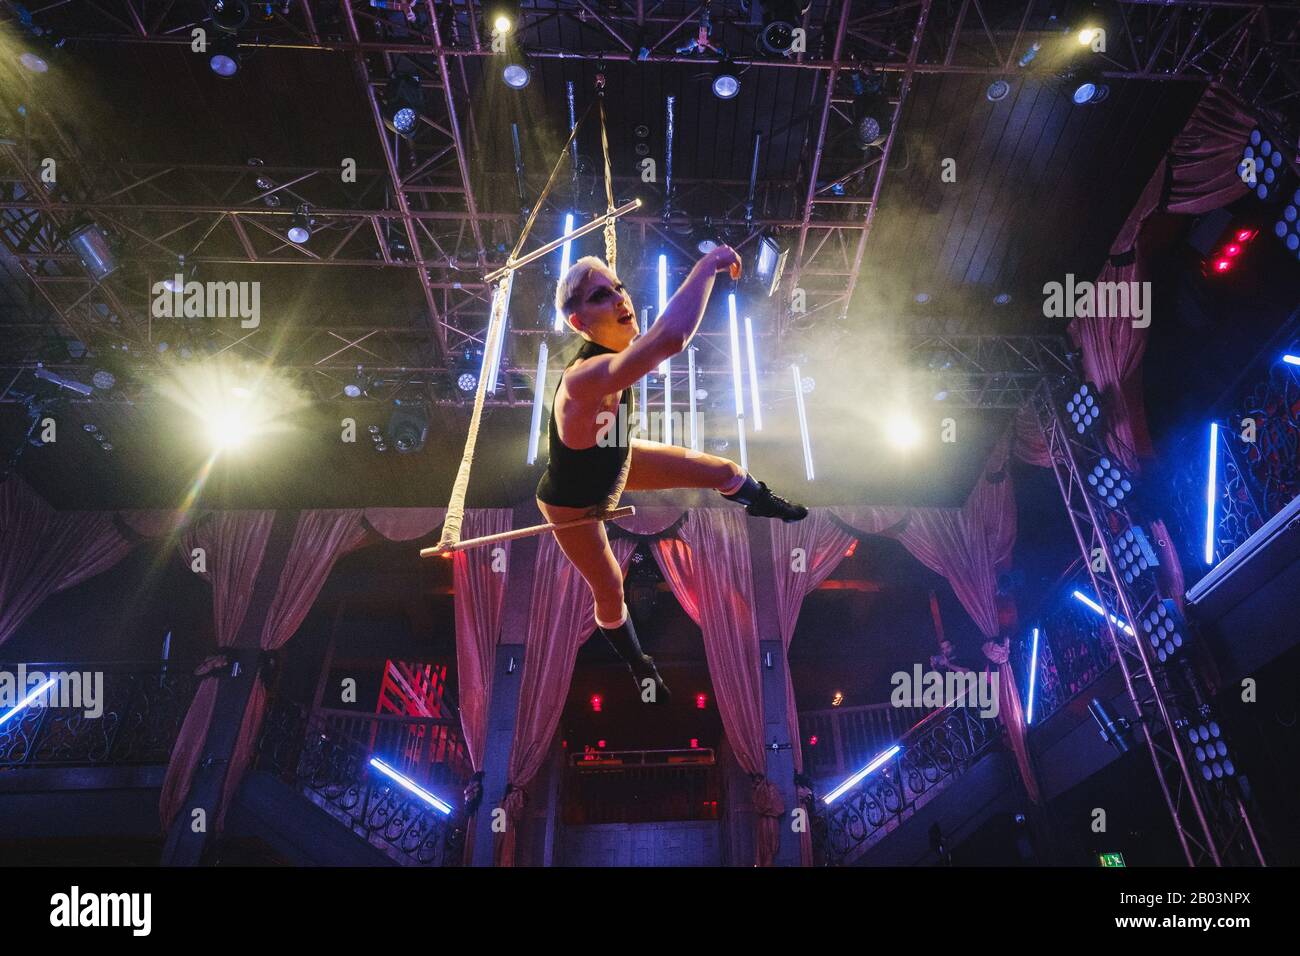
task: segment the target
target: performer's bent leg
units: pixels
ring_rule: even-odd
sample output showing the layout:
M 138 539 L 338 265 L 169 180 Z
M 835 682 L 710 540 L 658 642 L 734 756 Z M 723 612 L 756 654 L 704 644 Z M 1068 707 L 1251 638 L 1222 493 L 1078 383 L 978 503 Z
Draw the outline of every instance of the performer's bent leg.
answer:
M 809 513 L 804 506 L 792 503 L 770 491 L 765 483 L 756 480 L 737 464 L 717 456 L 691 451 L 685 448 L 633 438 L 632 442 L 631 463 L 625 490 L 658 490 L 674 488 L 713 488 L 724 497 L 744 505 L 748 514 L 761 517 L 776 517 L 788 522 L 800 520 Z

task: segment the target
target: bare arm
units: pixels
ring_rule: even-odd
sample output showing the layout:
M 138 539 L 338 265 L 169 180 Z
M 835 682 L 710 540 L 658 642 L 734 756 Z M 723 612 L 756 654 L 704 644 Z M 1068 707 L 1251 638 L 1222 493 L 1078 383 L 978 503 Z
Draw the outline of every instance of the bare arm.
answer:
M 712 292 L 716 273 L 730 267 L 738 277 L 740 257 L 728 246 L 719 246 L 698 261 L 653 325 L 622 352 L 593 358 L 583 362 L 565 378 L 568 394 L 581 400 L 592 400 L 621 390 L 635 383 L 666 360 L 683 351 L 697 330 Z

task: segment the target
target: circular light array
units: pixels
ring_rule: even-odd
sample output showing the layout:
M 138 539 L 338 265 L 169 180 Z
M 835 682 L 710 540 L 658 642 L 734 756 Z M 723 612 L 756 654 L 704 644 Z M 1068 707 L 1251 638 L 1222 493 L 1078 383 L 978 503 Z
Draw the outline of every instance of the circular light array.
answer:
M 1164 663 L 1183 647 L 1184 639 L 1180 631 L 1176 611 L 1167 606 L 1172 602 L 1162 601 L 1143 620 L 1142 625 L 1152 648 L 1160 662 Z
M 1117 508 L 1132 488 L 1131 483 L 1119 468 L 1114 465 L 1109 458 L 1103 457 L 1088 475 L 1087 480 L 1100 498 L 1111 508 Z
M 1289 252 L 1300 260 L 1300 189 L 1297 189 L 1288 202 L 1282 209 L 1280 216 L 1274 227 L 1275 234 L 1283 243 Z
M 1205 781 L 1211 781 L 1235 774 L 1235 768 L 1228 756 L 1228 750 L 1219 725 L 1212 719 L 1188 727 L 1187 733 L 1189 741 L 1194 746 L 1194 754 Z
M 1278 181 L 1284 161 L 1282 154 L 1270 138 L 1259 128 L 1255 128 L 1250 134 L 1247 145 L 1243 149 L 1242 158 L 1238 168 L 1238 175 L 1253 188 L 1258 199 L 1267 199 L 1271 196 Z M 1250 182 L 1248 163 L 1252 159 L 1254 163 L 1254 183 Z
M 1066 411 L 1077 433 L 1081 435 L 1085 433 L 1087 429 L 1097 422 L 1100 416 L 1100 410 L 1092 390 L 1089 385 L 1085 383 L 1076 390 L 1066 404 Z
M 1134 527 L 1130 527 L 1115 540 L 1113 548 L 1118 571 L 1127 584 L 1133 584 L 1138 578 L 1152 567 L 1144 552 L 1145 538 L 1139 530 L 1136 534 Z
M 478 382 L 477 376 L 471 372 L 462 372 L 457 379 L 457 385 L 460 390 L 464 392 L 472 392 L 476 389 Z

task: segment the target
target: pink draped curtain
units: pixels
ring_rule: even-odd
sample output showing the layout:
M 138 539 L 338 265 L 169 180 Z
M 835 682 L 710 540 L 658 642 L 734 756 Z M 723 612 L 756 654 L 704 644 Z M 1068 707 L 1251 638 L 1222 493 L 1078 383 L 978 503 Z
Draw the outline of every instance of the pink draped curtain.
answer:
M 757 816 L 756 865 L 771 866 L 779 845 L 779 828 L 785 809 L 778 787 L 765 777 L 766 761 L 763 746 L 762 684 L 752 568 L 746 515 L 738 509 L 701 508 L 690 511 L 675 538 L 660 539 L 654 552 L 661 570 L 682 607 L 701 629 L 707 662 L 725 733 L 741 767 L 754 782 L 753 803 Z
M 294 634 L 310 610 L 338 558 L 366 540 L 361 510 L 304 511 L 300 514 L 276 588 L 259 633 L 259 647 L 266 652 L 280 649 Z M 233 647 L 247 613 L 256 576 L 260 571 L 275 512 L 216 512 L 206 524 L 183 535 L 185 560 L 189 563 L 193 547 L 206 548 L 219 647 Z M 164 784 L 160 812 L 165 827 L 170 825 L 189 792 L 193 774 L 204 747 L 216 699 L 218 677 L 205 677 L 175 744 Z M 267 693 L 259 675 L 255 677 L 227 772 L 215 826 L 220 830 L 231 799 L 251 760 L 265 711 Z
M 523 820 L 526 788 L 540 769 L 557 728 L 569 690 L 578 649 L 595 629 L 594 602 L 588 585 L 560 549 L 551 533 L 542 536 L 536 557 L 520 695 L 508 771 L 509 791 L 503 802 L 508 822 L 493 851 L 498 866 L 514 866 L 517 831 Z M 616 557 L 625 573 L 636 545 L 635 539 L 617 538 L 610 541 Z
M 213 614 L 216 642 L 219 649 L 233 647 L 251 600 L 252 586 L 260 567 L 274 518 L 273 511 L 235 512 L 215 512 L 193 524 L 183 533 L 180 544 L 181 559 L 188 566 L 193 566 L 195 549 L 202 549 L 206 570 L 198 571 L 213 587 Z M 169 827 L 185 801 L 194 772 L 200 760 L 217 698 L 219 676 L 211 674 L 202 679 L 173 746 L 160 796 L 160 819 L 164 829 Z
M 0 484 L 0 645 L 4 644 L 25 620 L 46 598 L 107 570 L 125 557 L 133 546 L 115 527 L 111 514 L 92 512 L 60 512 L 53 509 L 16 474 Z
M 453 558 L 457 667 L 462 730 L 473 770 L 481 770 L 487 730 L 487 710 L 490 699 L 493 668 L 507 578 L 511 542 L 501 543 L 503 564 L 499 566 L 495 547 L 486 547 L 456 552 Z M 471 509 L 466 512 L 462 533 L 466 539 L 509 531 L 513 516 L 513 509 Z
M 1148 275 L 1139 237 L 1144 223 L 1157 211 L 1198 216 L 1226 205 L 1245 194 L 1247 188 L 1237 173 L 1237 158 L 1255 121 L 1233 94 L 1217 86 L 1210 86 L 1156 169 L 1109 251 L 1113 261 L 1104 267 L 1098 281 L 1141 281 Z M 1108 424 L 1111 451 L 1131 470 L 1138 468 L 1138 460 L 1152 453 L 1141 398 L 1139 370 L 1149 329 L 1133 327 L 1129 317 L 1075 318 L 1069 332 L 1083 352 L 1084 374 L 1100 388 Z M 1121 257 L 1127 264 L 1111 264 Z

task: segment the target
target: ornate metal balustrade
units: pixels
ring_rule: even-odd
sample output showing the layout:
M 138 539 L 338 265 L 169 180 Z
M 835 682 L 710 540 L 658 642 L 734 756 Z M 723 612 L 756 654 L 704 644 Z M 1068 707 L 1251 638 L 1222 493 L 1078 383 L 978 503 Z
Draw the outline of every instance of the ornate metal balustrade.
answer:
M 89 675 L 90 680 L 102 680 L 99 700 L 94 703 L 99 716 L 87 716 L 85 707 L 42 706 L 38 698 L 0 725 L 0 770 L 34 767 L 167 764 L 173 745 L 197 687 L 192 663 L 75 661 L 25 664 L 26 673 Z M 0 664 L 0 672 L 18 676 L 18 664 Z M 0 707 L 0 715 L 10 712 L 11 707 Z M 21 701 L 27 691 L 20 691 L 17 700 Z
M 1049 597 L 1036 623 L 1040 633 L 1036 676 L 1034 683 L 1033 726 L 1037 725 L 1096 682 L 1117 660 L 1101 616 L 1073 597 L 1073 591 L 1091 592 L 1087 576 L 1080 571 L 1063 580 Z M 1028 677 L 1032 653 L 1031 639 L 1026 639 L 1018 647 L 1018 682 L 1024 705 L 1028 707 L 1029 682 Z
M 799 718 L 805 773 L 815 781 L 837 782 L 864 765 L 874 756 L 895 742 L 930 712 L 923 708 L 899 708 L 887 703 L 849 706 L 801 712 Z
M 977 707 L 951 706 L 932 713 L 902 736 L 899 752 L 828 807 L 819 800 L 820 819 L 813 830 L 816 855 L 833 866 L 849 862 L 904 822 L 911 814 L 966 771 L 1001 739 L 997 718 L 982 717 Z
M 379 757 L 394 765 L 397 760 L 344 733 L 320 712 L 312 713 L 289 700 L 276 700 L 270 708 L 259 742 L 257 768 L 276 774 L 283 781 L 300 789 L 303 795 L 354 832 L 404 865 L 455 866 L 462 863 L 466 825 L 461 809 L 461 794 L 465 779 L 435 783 L 425 774 L 412 773 L 413 782 L 431 789 L 455 808 L 450 816 L 443 815 L 423 799 L 370 766 L 370 757 Z M 370 720 L 372 715 L 351 715 Z

